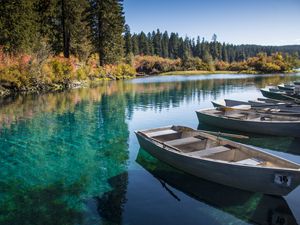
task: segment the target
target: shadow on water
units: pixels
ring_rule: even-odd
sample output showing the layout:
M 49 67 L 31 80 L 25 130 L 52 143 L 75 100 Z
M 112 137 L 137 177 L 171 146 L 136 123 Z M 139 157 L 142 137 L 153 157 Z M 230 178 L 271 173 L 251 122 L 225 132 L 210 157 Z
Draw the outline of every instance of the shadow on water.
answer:
M 97 211 L 99 214 L 103 223 L 106 224 L 114 224 L 119 225 L 117 224 L 122 224 L 122 216 L 124 208 L 124 204 L 125 204 L 127 200 L 126 197 L 126 192 L 128 181 L 128 175 L 125 171 L 125 173 L 119 175 L 115 177 L 109 179 L 109 181 L 108 181 L 112 188 L 112 190 L 103 194 L 101 197 L 95 197 L 95 199 L 97 207 Z
M 268 225 L 287 224 L 292 225 L 297 223 L 285 199 L 281 197 L 272 196 L 249 192 L 237 189 L 200 179 L 177 170 L 154 158 L 142 149 L 140 149 L 136 160 L 141 166 L 155 177 L 166 191 L 178 201 L 181 199 L 174 194 L 174 189 L 178 190 L 195 199 L 201 202 L 203 202 L 215 208 L 230 214 L 246 222 L 258 224 L 270 224 Z

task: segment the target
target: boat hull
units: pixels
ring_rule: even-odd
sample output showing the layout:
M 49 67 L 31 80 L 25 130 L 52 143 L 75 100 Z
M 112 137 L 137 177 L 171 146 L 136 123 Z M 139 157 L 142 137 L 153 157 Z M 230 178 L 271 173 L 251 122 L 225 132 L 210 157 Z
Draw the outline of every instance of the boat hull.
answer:
M 300 181 L 297 172 L 288 170 L 264 168 L 260 167 L 250 167 L 227 163 L 221 163 L 216 161 L 190 157 L 176 152 L 166 150 L 161 146 L 159 146 L 151 140 L 137 133 L 138 140 L 141 147 L 153 156 L 162 161 L 170 165 L 187 173 L 210 181 L 240 189 L 254 192 L 258 192 L 273 195 L 283 196 L 287 194 L 297 187 Z M 292 177 L 292 182 L 289 187 L 277 185 L 274 181 L 276 174 L 280 174 Z
M 288 91 L 294 91 L 294 87 L 293 86 L 279 85 L 278 84 L 278 88 L 279 90 Z
M 279 115 L 296 116 L 300 116 L 300 105 L 284 104 L 285 103 L 280 104 L 257 102 L 252 101 L 246 102 L 233 100 L 229 100 L 225 99 L 224 102 L 212 101 L 213 106 L 217 108 L 220 107 L 235 107 L 241 105 L 247 105 L 251 106 L 251 110 L 252 109 L 258 110 L 266 108 L 280 110 L 280 112 L 272 111 L 267 111 L 264 113 Z
M 261 89 L 261 92 L 263 96 L 268 98 L 280 100 L 291 100 L 291 98 L 282 94 L 281 92 L 273 92 Z
M 204 113 L 200 111 L 196 111 L 199 122 L 231 130 L 235 130 L 244 132 L 253 133 L 263 134 L 268 135 L 283 136 L 296 137 L 300 137 L 300 122 L 276 122 L 270 121 L 272 122 L 264 121 L 248 121 L 228 118 L 215 116 Z

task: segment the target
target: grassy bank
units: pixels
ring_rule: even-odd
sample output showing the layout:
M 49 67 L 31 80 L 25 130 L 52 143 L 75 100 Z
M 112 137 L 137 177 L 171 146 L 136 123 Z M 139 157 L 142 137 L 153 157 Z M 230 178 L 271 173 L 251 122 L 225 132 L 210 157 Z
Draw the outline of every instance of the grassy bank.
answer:
M 198 70 L 194 70 L 192 71 L 174 71 L 162 73 L 159 75 L 199 75 L 216 74 L 236 74 L 239 72 L 235 71 L 210 71 Z

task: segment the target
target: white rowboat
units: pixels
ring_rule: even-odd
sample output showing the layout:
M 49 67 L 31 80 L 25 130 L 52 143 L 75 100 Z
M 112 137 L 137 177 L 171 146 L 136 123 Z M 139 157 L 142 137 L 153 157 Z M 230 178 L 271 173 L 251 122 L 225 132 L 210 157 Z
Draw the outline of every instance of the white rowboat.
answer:
M 260 151 L 255 148 L 202 132 L 197 131 L 187 127 L 179 126 L 170 126 L 160 128 L 138 131 L 135 132 L 142 148 L 158 159 L 174 167 L 192 175 L 225 185 L 249 191 L 281 196 L 287 195 L 299 185 L 300 181 L 300 165 L 281 158 L 271 154 Z

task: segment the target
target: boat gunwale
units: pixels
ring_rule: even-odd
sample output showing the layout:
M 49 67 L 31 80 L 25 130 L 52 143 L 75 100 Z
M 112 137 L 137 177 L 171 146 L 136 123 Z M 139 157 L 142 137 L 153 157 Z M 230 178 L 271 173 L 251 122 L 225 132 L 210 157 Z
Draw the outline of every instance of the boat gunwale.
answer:
M 284 124 L 295 123 L 300 125 L 300 116 L 298 120 L 289 121 L 289 120 L 284 121 L 276 120 L 272 121 L 264 120 L 257 120 L 249 119 L 249 120 L 234 118 L 229 118 L 223 115 L 222 116 L 218 116 L 210 113 L 206 113 L 206 111 L 208 111 L 217 110 L 214 108 L 205 108 L 207 109 L 202 109 L 196 110 L 196 113 L 199 113 L 214 117 L 220 118 L 228 120 L 233 120 L 243 122 L 247 122 L 264 123 L 268 123 L 272 124 L 273 123 Z M 280 117 L 293 117 L 293 116 L 287 115 L 277 115 Z M 272 117 L 273 116 L 278 116 L 276 115 L 270 114 L 266 116 L 268 116 Z M 255 112 L 258 114 L 263 114 L 265 113 Z M 298 118 L 297 117 L 297 116 L 294 116 L 294 117 Z M 247 111 L 246 109 L 245 112 Z

